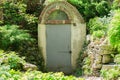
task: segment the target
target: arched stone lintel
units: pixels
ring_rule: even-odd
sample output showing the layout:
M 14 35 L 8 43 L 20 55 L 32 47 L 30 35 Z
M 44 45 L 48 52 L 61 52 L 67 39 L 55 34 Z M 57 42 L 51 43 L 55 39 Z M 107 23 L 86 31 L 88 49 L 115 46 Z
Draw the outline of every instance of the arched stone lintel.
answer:
M 39 24 L 45 24 L 47 21 L 48 17 L 52 12 L 56 10 L 60 10 L 66 13 L 69 19 L 69 21 L 64 21 L 66 22 L 75 23 L 74 20 L 75 22 L 75 18 L 77 18 L 77 21 L 81 22 L 79 23 L 84 23 L 84 21 L 81 15 L 77 10 L 77 9 L 67 2 L 63 1 L 58 1 L 54 2 L 45 7 L 44 9 L 39 17 Z M 70 22 L 70 21 L 71 21 L 72 22 Z
M 44 20 L 45 21 L 41 23 L 48 24 L 50 23 L 53 24 L 51 23 L 56 24 L 60 24 L 58 23 L 65 24 L 72 23 L 72 19 L 70 14 L 69 16 L 69 13 L 66 11 L 62 8 L 62 7 L 58 9 L 54 8 L 49 11 L 48 12 L 49 15 L 45 15 Z M 63 21 L 59 20 L 47 20 L 50 14 L 54 12 L 54 11 L 58 10 L 63 11 L 66 15 L 67 13 L 68 20 L 61 20 Z

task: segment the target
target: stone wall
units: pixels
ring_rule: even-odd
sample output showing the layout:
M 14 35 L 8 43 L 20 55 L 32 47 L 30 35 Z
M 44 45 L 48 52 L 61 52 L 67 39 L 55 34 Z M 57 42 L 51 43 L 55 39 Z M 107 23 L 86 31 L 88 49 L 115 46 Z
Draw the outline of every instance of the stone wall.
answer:
M 91 61 L 90 66 L 92 73 L 91 75 L 98 76 L 100 75 L 100 71 L 103 65 L 106 64 L 113 62 L 112 56 L 109 54 L 113 53 L 112 48 L 109 44 L 107 38 L 103 37 L 103 38 L 96 40 L 89 40 L 90 43 L 88 44 L 87 49 L 86 51 L 89 58 L 90 58 L 90 63 Z

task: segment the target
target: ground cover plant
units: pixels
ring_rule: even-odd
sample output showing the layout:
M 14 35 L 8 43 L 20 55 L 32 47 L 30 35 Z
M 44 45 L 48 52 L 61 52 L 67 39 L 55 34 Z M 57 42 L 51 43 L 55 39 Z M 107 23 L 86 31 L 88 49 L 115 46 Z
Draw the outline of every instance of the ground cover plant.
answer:
M 32 70 L 24 71 L 23 68 L 24 64 L 26 64 L 26 60 L 25 62 L 24 58 L 19 57 L 17 53 L 13 52 L 9 51 L 11 52 L 5 52 L 2 50 L 0 50 L 0 80 L 85 80 L 82 78 L 77 78 L 71 75 L 72 76 L 64 76 L 64 73 L 60 72 L 55 73 L 51 72 L 47 73 L 43 73 L 40 71 L 34 70 L 33 72 Z

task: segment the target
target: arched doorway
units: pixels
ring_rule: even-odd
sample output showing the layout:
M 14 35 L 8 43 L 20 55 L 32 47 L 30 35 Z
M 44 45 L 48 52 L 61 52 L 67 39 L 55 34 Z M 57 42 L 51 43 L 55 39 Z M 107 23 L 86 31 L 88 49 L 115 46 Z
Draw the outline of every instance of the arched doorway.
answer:
M 82 17 L 77 10 L 77 9 L 67 2 L 63 1 L 58 1 L 54 2 L 45 7 L 39 18 L 40 24 L 39 22 L 38 29 L 38 39 L 39 47 L 42 51 L 43 56 L 45 61 L 45 65 L 48 70 L 51 71 L 62 71 L 66 73 L 71 73 L 76 66 L 76 61 L 78 57 L 80 50 L 81 50 L 84 43 L 86 31 L 86 27 L 84 21 Z

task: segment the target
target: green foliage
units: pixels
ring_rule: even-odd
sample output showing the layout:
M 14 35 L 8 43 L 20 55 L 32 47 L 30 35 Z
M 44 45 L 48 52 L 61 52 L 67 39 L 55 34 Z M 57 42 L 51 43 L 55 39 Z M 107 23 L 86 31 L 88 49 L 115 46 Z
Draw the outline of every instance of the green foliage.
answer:
M 15 52 L 10 52 L 7 56 L 8 60 L 7 58 L 8 62 L 8 64 L 9 64 L 11 69 L 16 69 L 14 70 L 21 69 L 22 65 L 25 63 L 24 58 L 20 58 L 18 55 L 17 56 Z
M 37 19 L 34 15 L 30 14 L 28 14 L 26 13 L 26 9 L 27 5 L 21 1 L 16 2 L 12 1 L 5 1 L 3 5 L 2 4 L 4 16 L 4 23 L 7 24 L 16 24 L 21 25 L 25 23 L 26 21 L 29 25 L 30 23 L 34 23 L 38 20 Z
M 117 67 L 107 70 L 101 70 L 101 75 L 104 79 L 105 80 L 118 80 L 116 79 L 120 76 L 119 72 L 120 74 L 120 69 Z
M 64 74 L 60 72 L 58 73 L 51 73 L 53 72 L 47 73 L 43 73 L 39 71 L 28 71 L 24 73 L 23 73 L 19 71 L 11 70 L 7 70 L 9 71 L 3 71 L 7 73 L 6 74 L 2 74 L 0 77 L 0 79 L 5 80 L 86 80 L 82 78 L 76 78 L 73 76 L 64 76 Z
M 96 5 L 96 10 L 99 14 L 103 16 L 108 14 L 110 10 L 110 3 L 109 5 L 108 1 L 102 1 Z
M 41 54 L 43 54 L 40 52 L 42 51 L 38 49 L 38 45 L 36 40 L 35 42 L 29 43 L 30 42 L 26 43 L 28 42 L 23 43 L 19 49 L 19 50 L 16 51 L 18 52 L 20 56 L 25 56 L 26 57 L 25 60 L 30 63 L 37 65 L 37 66 L 39 69 L 40 70 L 44 71 L 44 62 L 43 58 Z
M 5 50 L 10 49 L 17 50 L 22 46 L 19 46 L 26 42 L 30 42 L 34 40 L 34 39 L 31 38 L 29 34 L 28 34 L 26 30 L 19 29 L 19 26 L 15 25 L 4 25 L 6 26 L 1 26 L 0 29 L 0 48 Z
M 119 9 L 120 7 L 120 0 L 114 0 L 113 2 L 112 9 Z
M 120 54 L 116 54 L 114 58 L 114 62 L 118 64 L 120 64 Z
M 1 65 L 9 66 L 11 68 L 9 69 L 21 70 L 23 66 L 26 62 L 25 63 L 24 58 L 20 58 L 17 54 L 18 53 L 12 52 L 5 52 L 2 50 L 0 50 L 0 61 L 1 59 L 0 64 Z
M 12 0 L 8 1 L 4 1 L 3 5 L 0 6 L 1 8 L 2 6 L 4 19 L 2 24 L 7 25 L 7 24 L 11 25 L 16 24 L 14 25 L 18 25 L 23 29 L 30 30 L 29 32 L 33 37 L 37 38 L 37 31 L 38 21 L 38 17 L 40 14 L 43 8 L 43 4 L 42 3 L 41 5 L 39 0 Z
M 107 31 L 108 24 L 110 23 L 111 19 L 111 18 L 105 16 L 101 18 L 100 17 L 96 17 L 92 19 L 91 18 L 88 24 L 88 26 L 90 27 L 90 31 L 91 35 L 94 31 L 100 30 Z
M 43 6 L 42 2 L 46 1 L 44 0 L 39 1 L 41 0 L 24 0 L 24 4 L 25 2 L 27 6 L 26 11 L 27 13 L 32 14 L 33 14 L 38 17 L 40 14 L 43 8 Z M 41 3 L 40 4 L 40 2 L 41 2 Z
M 38 79 L 45 80 L 85 80 L 81 78 L 76 78 L 73 76 L 63 76 L 65 75 L 61 72 L 55 73 L 49 72 L 51 73 L 44 73 L 44 74 L 40 72 L 36 71 L 32 71 L 30 72 L 24 73 L 27 74 L 27 78 L 34 80 L 40 80 Z M 33 75 L 33 73 L 34 73 L 34 74 Z
M 116 10 L 115 13 L 115 14 L 112 19 L 110 26 L 111 27 L 108 32 L 108 34 L 109 40 L 111 45 L 118 50 L 119 53 L 120 51 L 120 15 L 119 17 L 120 13 L 120 10 Z
M 105 34 L 106 33 L 102 30 L 96 30 L 98 31 L 94 31 L 92 35 L 94 38 L 100 38 L 104 36 Z
M 77 68 L 75 71 L 74 75 L 79 77 L 80 76 L 84 75 L 83 74 L 83 70 L 81 68 Z
M 48 73 L 43 73 L 39 71 L 29 71 L 23 72 L 19 71 L 21 70 L 21 67 L 19 67 L 19 63 L 20 64 L 24 65 L 26 63 L 23 58 L 21 58 L 14 52 L 5 52 L 2 50 L 0 50 L 0 80 L 85 80 L 82 78 L 77 78 L 73 76 L 63 76 L 65 75 L 61 72 L 55 73 L 50 72 Z
M 90 30 L 90 34 L 95 38 L 100 38 L 104 36 L 106 36 L 106 35 L 108 28 L 108 24 L 110 23 L 111 19 L 111 17 L 106 17 L 104 16 L 103 18 L 97 17 L 90 19 L 88 25 L 90 27 L 88 27 Z
M 94 18 L 96 16 L 103 16 L 108 14 L 111 8 L 111 7 L 108 1 L 104 0 L 68 0 L 68 2 L 75 6 L 78 10 L 84 17 L 86 21 L 89 21 L 90 18 Z
M 25 63 L 24 59 L 19 57 L 15 52 L 5 52 L 2 50 L 0 50 L 0 80 L 85 80 L 82 78 L 77 78 L 73 76 L 63 76 L 65 75 L 61 72 L 55 73 L 50 72 L 48 73 L 43 73 L 39 71 L 29 71 L 23 72 L 19 71 L 21 70 L 21 67 L 18 65 L 20 64 L 24 65 Z
M 84 62 L 83 68 L 82 66 L 85 76 L 86 75 L 91 75 L 92 74 L 91 65 L 90 67 L 91 62 L 89 57 L 86 57 L 83 62 Z

